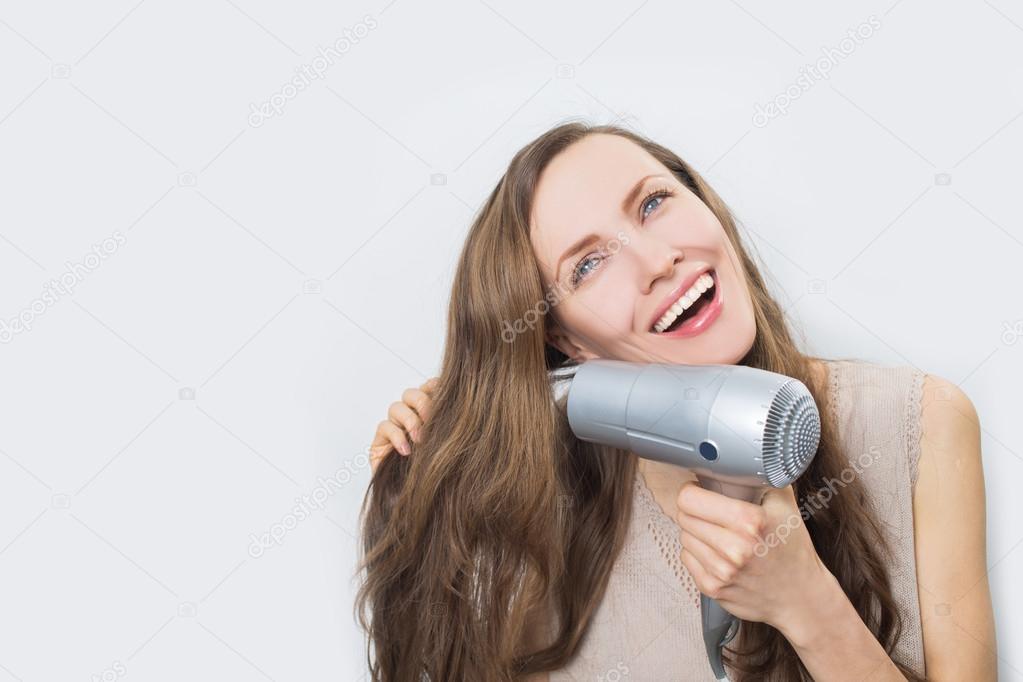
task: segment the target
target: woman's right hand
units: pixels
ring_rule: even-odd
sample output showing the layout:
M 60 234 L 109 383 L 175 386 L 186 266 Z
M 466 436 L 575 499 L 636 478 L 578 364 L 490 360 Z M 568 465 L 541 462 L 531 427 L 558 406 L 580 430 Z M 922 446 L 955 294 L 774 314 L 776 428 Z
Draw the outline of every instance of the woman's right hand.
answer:
M 417 388 L 406 389 L 402 394 L 401 401 L 392 403 L 388 410 L 388 419 L 379 423 L 370 448 L 371 471 L 374 472 L 379 464 L 392 450 L 396 450 L 404 456 L 410 455 L 409 437 L 414 442 L 418 442 L 419 430 L 428 418 L 432 392 L 436 387 L 439 378 L 434 377 Z

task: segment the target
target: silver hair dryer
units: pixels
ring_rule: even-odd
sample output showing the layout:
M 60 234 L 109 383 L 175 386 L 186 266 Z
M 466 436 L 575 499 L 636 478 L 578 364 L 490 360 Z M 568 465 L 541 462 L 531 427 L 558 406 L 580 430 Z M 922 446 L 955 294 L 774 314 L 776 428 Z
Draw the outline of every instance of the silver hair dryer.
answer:
M 567 401 L 567 414 L 571 430 L 578 438 L 631 451 L 644 458 L 664 462 L 693 470 L 702 487 L 736 498 L 758 503 L 767 486 L 779 488 L 789 485 L 803 473 L 815 455 L 820 437 L 820 416 L 812 395 L 801 381 L 777 373 L 739 365 L 700 365 L 652 364 L 596 359 L 581 364 L 570 384 Z M 712 669 L 719 680 L 727 678 L 721 659 L 721 647 L 734 637 L 739 622 L 713 599 L 701 594 L 701 614 L 704 640 Z

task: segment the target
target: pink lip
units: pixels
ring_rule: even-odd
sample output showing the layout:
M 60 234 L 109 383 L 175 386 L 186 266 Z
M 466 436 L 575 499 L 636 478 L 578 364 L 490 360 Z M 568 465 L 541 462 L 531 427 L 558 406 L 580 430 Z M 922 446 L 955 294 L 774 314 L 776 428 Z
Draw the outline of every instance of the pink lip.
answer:
M 715 281 L 714 288 L 714 296 L 711 302 L 705 305 L 696 317 L 687 320 L 676 330 L 659 334 L 657 335 L 672 338 L 679 338 L 695 336 L 709 328 L 720 315 L 723 307 L 723 294 L 717 277 L 712 275 Z
M 672 290 L 667 296 L 655 312 L 651 322 L 648 325 L 648 331 L 652 331 L 654 326 L 674 303 L 704 274 L 709 272 L 713 269 L 708 266 L 690 274 L 690 275 L 683 279 L 679 286 Z M 717 299 L 717 292 L 715 292 L 715 299 Z

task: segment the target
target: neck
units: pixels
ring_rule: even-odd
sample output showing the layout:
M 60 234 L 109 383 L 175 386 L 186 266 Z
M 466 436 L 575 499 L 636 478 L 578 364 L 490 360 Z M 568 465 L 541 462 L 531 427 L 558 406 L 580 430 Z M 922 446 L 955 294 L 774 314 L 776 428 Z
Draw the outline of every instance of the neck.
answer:
M 653 479 L 667 483 L 676 483 L 680 486 L 684 482 L 690 480 L 696 480 L 696 476 L 690 470 L 680 467 L 655 460 L 651 460 L 638 457 L 637 469 L 643 475 L 645 480 L 649 483 Z

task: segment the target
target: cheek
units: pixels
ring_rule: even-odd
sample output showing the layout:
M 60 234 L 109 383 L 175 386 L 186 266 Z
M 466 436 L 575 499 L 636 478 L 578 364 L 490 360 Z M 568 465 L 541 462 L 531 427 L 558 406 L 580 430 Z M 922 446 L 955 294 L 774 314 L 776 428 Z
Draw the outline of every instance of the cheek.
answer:
M 727 253 L 729 243 L 725 232 L 715 221 L 711 222 L 704 220 L 690 226 L 686 234 L 686 243 L 695 248 L 709 252 Z
M 631 330 L 635 300 L 635 293 L 621 281 L 615 282 L 614 278 L 608 277 L 604 281 L 584 292 L 580 291 L 568 303 L 564 304 L 561 312 L 566 323 L 577 334 L 604 345 L 608 340 Z M 608 272 L 601 274 L 608 275 L 613 274 Z

